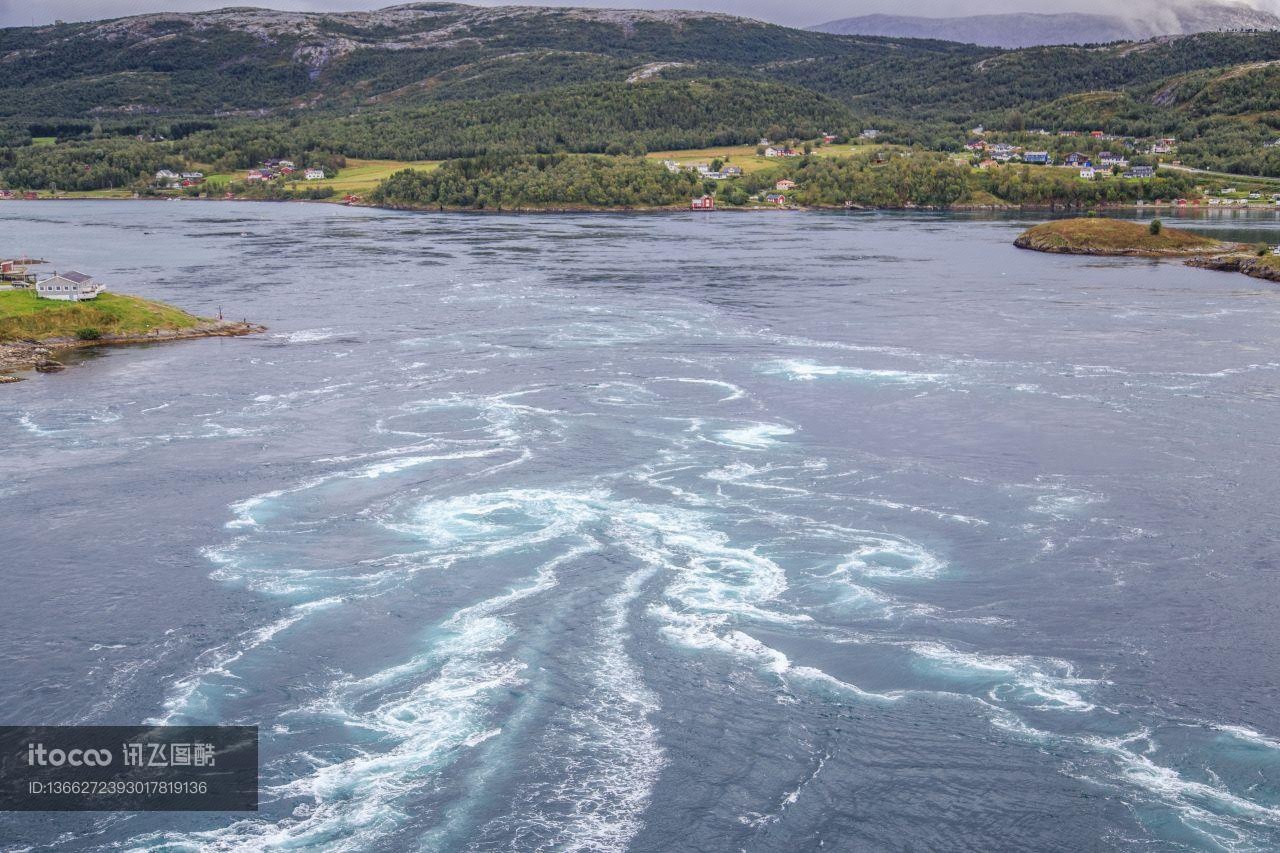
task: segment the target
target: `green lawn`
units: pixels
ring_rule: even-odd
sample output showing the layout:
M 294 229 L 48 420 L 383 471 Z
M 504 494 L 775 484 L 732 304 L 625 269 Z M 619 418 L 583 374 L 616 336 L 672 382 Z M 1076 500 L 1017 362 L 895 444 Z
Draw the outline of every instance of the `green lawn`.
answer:
M 648 153 L 646 158 L 658 160 L 673 160 L 684 166 L 709 165 L 712 160 L 720 159 L 729 164 L 739 166 L 748 174 L 784 163 L 782 159 L 767 158 L 756 154 L 756 145 L 736 146 L 725 146 L 697 149 L 674 150 Z M 885 150 L 893 146 L 866 144 L 851 144 L 835 145 L 815 146 L 811 154 L 822 157 L 845 157 L 870 151 Z
M 292 182 L 290 186 L 296 189 L 318 187 L 332 187 L 339 198 L 348 194 L 362 195 L 371 191 L 382 181 L 394 174 L 407 168 L 425 171 L 435 169 L 440 161 L 367 160 L 348 158 L 346 167 L 342 169 L 336 177 L 319 180 Z
M 51 146 L 56 144 L 56 137 L 32 137 L 32 146 Z
M 31 290 L 0 291 L 0 341 L 57 337 L 75 337 L 81 329 L 95 329 L 103 335 L 127 335 L 142 334 L 158 328 L 189 328 L 201 322 L 199 318 L 168 305 L 121 294 L 105 293 L 92 300 L 80 302 L 67 302 L 37 298 Z

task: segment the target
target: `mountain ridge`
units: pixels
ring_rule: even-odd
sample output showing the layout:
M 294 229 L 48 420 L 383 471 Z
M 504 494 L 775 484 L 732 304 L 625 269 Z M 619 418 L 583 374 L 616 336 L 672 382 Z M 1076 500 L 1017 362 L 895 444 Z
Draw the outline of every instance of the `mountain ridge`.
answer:
M 1184 5 L 1171 7 L 1159 15 L 1139 17 L 1086 13 L 1011 13 L 945 17 L 934 17 L 875 14 L 833 20 L 809 27 L 811 31 L 848 35 L 945 40 L 1009 49 L 1051 45 L 1100 44 L 1121 41 L 1144 41 L 1155 37 L 1210 32 L 1280 29 L 1280 17 L 1242 5 L 1231 3 L 1215 3 L 1204 6 Z

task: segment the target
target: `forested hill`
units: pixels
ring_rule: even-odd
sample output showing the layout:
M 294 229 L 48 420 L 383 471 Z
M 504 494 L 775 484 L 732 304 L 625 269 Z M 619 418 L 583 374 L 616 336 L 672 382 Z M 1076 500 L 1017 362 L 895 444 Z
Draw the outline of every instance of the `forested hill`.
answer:
M 933 40 L 837 35 L 786 28 L 744 18 L 696 12 L 413 4 L 369 12 L 304 13 L 246 9 L 144 15 L 105 21 L 0 30 L 0 172 L 34 175 L 102 164 L 107 140 L 188 140 L 180 150 L 129 151 L 119 170 L 145 168 L 172 155 L 238 167 L 286 146 L 357 157 L 441 158 L 499 153 L 626 152 L 753 142 L 759 137 L 810 138 L 823 130 L 845 138 L 876 127 L 885 141 L 957 152 L 974 124 L 1011 133 L 1039 128 L 1177 137 L 1188 164 L 1280 175 L 1280 113 L 1276 83 L 1280 68 L 1280 32 L 1207 33 L 1139 42 L 1006 50 Z M 57 138 L 57 151 L 25 151 L 34 138 Z
M 704 13 L 510 7 L 483 8 L 449 4 L 415 4 L 368 12 L 324 14 L 231 9 L 210 12 L 151 14 L 107 21 L 0 30 L 0 116 L 99 117 L 154 115 L 262 114 L 494 96 L 572 83 L 637 80 L 656 76 L 722 76 L 727 68 L 741 75 L 765 77 L 786 64 L 832 60 L 863 66 L 902 57 L 920 63 L 939 55 L 979 60 L 986 52 L 953 44 L 886 39 L 855 39 L 780 27 L 747 19 Z

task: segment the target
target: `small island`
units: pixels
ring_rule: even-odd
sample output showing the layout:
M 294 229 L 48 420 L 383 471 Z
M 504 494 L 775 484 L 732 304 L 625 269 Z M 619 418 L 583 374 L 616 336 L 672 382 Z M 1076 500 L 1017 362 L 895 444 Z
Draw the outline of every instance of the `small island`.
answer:
M 1042 224 L 1027 230 L 1016 239 L 1014 245 L 1020 248 L 1051 253 L 1110 256 L 1164 257 L 1191 256 L 1238 251 L 1240 246 L 1182 230 L 1162 227 L 1158 220 L 1150 224 L 1098 217 L 1066 219 Z
M 252 323 L 200 318 L 172 306 L 134 296 L 107 292 L 102 285 L 79 273 L 65 273 L 33 284 L 14 277 L 0 287 L 0 383 L 20 381 L 10 372 L 30 368 L 45 372 L 60 370 L 63 366 L 53 358 L 60 351 L 90 346 L 147 343 L 215 336 L 237 336 L 264 330 Z
M 1251 277 L 1280 283 L 1280 248 L 1262 244 L 1256 246 L 1227 242 L 1181 230 L 1164 228 L 1158 219 L 1148 224 L 1104 218 L 1080 218 L 1056 221 L 1036 226 L 1022 233 L 1013 243 L 1020 248 L 1050 253 L 1104 256 L 1158 257 L 1185 257 L 1185 265 L 1212 270 L 1242 273 Z

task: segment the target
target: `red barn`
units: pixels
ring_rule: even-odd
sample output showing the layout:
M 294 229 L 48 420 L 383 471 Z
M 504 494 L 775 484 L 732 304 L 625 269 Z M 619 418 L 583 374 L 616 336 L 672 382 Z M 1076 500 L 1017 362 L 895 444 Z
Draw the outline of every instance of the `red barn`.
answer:
M 696 210 L 711 210 L 715 209 L 715 205 L 714 198 L 708 195 L 703 195 L 699 197 L 691 199 L 691 209 Z

